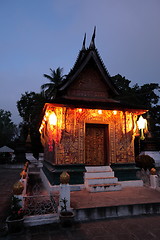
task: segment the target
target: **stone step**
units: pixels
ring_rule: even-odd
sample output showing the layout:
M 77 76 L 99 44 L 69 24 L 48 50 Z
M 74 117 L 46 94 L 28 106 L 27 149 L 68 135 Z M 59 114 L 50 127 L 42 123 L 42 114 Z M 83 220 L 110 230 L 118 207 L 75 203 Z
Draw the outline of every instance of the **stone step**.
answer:
M 86 167 L 85 180 L 85 185 L 86 189 L 90 192 L 101 192 L 112 191 L 121 190 L 121 186 L 122 185 L 118 184 L 118 177 L 117 179 L 114 175 L 114 172 L 110 166 L 92 166 L 90 167 Z
M 94 177 L 98 178 L 103 177 L 101 178 L 106 177 L 114 177 L 114 172 L 112 171 L 104 171 L 102 172 L 86 172 L 85 174 L 85 178 L 94 178 Z
M 84 168 L 87 170 L 85 171 L 90 172 L 101 172 L 108 171 L 112 171 L 112 168 L 109 166 L 96 166 L 88 167 L 90 166 Z
M 104 184 L 117 183 L 118 181 L 119 180 L 115 177 L 105 177 L 101 178 L 86 178 L 85 181 L 86 185 L 95 184 Z
M 112 183 L 110 184 L 92 184 L 88 185 L 87 190 L 90 192 L 101 192 L 116 191 L 121 190 L 122 188 L 121 184 L 116 183 Z

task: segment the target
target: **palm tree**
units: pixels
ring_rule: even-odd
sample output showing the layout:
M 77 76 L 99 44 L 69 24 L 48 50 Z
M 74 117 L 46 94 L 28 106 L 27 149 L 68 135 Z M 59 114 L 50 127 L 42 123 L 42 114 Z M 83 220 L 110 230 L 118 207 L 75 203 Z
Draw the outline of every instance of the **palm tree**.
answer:
M 58 89 L 59 86 L 62 82 L 64 78 L 63 74 L 62 76 L 63 68 L 58 67 L 56 70 L 54 70 L 50 68 L 51 74 L 51 76 L 46 74 L 42 75 L 46 78 L 49 79 L 50 82 L 42 85 L 41 88 L 41 89 L 44 94 L 45 98 L 46 98 L 50 100 L 54 99 L 56 96 Z

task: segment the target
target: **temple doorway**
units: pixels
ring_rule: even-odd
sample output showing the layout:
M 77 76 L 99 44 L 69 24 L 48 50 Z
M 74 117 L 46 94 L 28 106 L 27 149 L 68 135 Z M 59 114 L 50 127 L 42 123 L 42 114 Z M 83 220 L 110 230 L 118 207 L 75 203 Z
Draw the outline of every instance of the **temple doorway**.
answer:
M 96 124 L 86 123 L 86 127 L 85 144 L 85 164 L 88 165 L 108 165 L 108 125 L 102 124 Z

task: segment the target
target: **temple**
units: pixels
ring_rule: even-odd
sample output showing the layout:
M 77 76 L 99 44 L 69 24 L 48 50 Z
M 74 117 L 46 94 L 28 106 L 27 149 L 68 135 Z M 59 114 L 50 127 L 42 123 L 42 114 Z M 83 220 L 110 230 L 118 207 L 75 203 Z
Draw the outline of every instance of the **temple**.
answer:
M 87 171 L 97 172 L 97 169 L 114 170 L 115 166 L 130 165 L 135 164 L 134 144 L 134 140 L 138 130 L 137 125 L 137 120 L 140 115 L 146 112 L 146 108 L 116 99 L 119 93 L 114 85 L 110 76 L 101 58 L 95 45 L 95 29 L 88 49 L 85 45 L 86 37 L 85 35 L 82 48 L 79 52 L 77 59 L 73 67 L 59 88 L 55 99 L 45 104 L 43 112 L 43 119 L 40 129 L 41 137 L 41 141 L 44 147 L 44 160 L 43 171 L 51 185 L 59 184 L 59 174 L 64 170 L 68 171 L 71 176 L 71 184 L 84 184 L 85 179 L 84 174 Z

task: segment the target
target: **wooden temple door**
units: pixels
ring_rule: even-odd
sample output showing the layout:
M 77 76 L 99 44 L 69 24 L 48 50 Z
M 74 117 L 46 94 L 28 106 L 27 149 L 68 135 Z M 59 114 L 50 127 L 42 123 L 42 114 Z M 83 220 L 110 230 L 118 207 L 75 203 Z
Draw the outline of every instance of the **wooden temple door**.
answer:
M 107 152 L 108 144 L 108 125 L 100 124 L 86 124 L 86 128 L 85 145 L 85 164 L 88 165 L 107 165 L 108 163 L 108 150 Z

